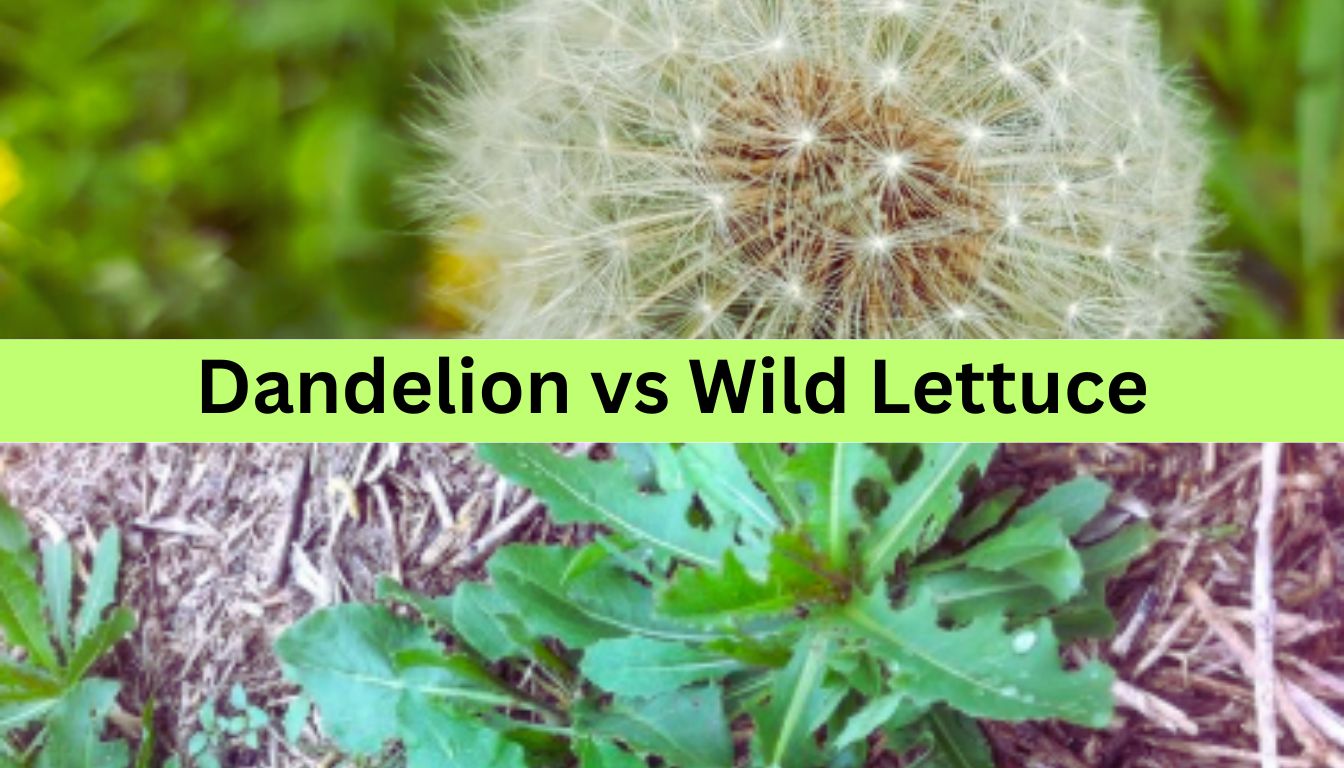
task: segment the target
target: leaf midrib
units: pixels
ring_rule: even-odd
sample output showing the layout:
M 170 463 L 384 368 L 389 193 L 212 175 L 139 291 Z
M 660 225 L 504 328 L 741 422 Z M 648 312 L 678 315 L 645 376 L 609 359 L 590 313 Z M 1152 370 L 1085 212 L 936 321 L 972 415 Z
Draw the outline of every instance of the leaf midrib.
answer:
M 910 526 L 918 516 L 916 512 L 923 509 L 941 486 L 943 482 L 969 448 L 970 444 L 962 442 L 954 454 L 950 455 L 938 473 L 926 486 L 922 494 L 906 510 L 906 514 L 880 539 L 869 560 L 869 568 L 875 568 L 887 558 L 889 549 L 893 547 L 903 538 Z
M 576 504 L 593 512 L 607 524 L 628 534 L 647 541 L 689 561 L 705 566 L 711 567 L 716 564 L 713 559 L 661 538 L 625 519 L 609 511 L 595 500 L 592 495 L 581 491 L 561 474 L 555 472 L 548 466 L 529 455 L 520 455 L 519 459 L 564 490 Z

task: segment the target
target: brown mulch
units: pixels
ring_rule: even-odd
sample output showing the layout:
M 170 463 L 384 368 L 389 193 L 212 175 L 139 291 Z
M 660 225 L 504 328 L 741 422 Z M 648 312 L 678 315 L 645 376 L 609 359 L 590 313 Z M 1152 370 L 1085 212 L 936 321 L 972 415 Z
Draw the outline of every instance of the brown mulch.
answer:
M 1041 486 L 1085 472 L 1109 480 L 1118 491 L 1111 504 L 1154 522 L 1162 537 L 1153 551 L 1114 586 L 1108 598 L 1121 623 L 1116 638 L 1093 649 L 1114 666 L 1124 687 L 1117 722 L 1098 733 L 1059 725 L 991 725 L 987 729 L 1004 764 L 1028 766 L 1171 767 L 1197 765 L 1260 765 L 1254 693 L 1252 583 L 1255 519 L 1260 500 L 1261 446 L 1129 446 L 1007 447 L 996 471 Z M 1296 445 L 1284 449 L 1274 529 L 1273 594 L 1277 604 L 1275 668 L 1283 691 L 1278 708 L 1279 766 L 1344 765 L 1344 598 L 1341 559 L 1344 549 L 1344 447 Z
M 36 445 L 0 447 L 0 491 L 29 515 L 32 528 L 47 537 L 66 536 L 87 552 L 98 530 L 116 524 L 125 536 L 122 600 L 142 618 L 134 639 L 120 650 L 116 672 L 128 684 L 123 701 L 158 700 L 161 732 L 184 742 L 199 705 L 239 683 L 277 715 L 292 691 L 281 682 L 270 647 L 278 631 L 322 603 L 370 598 L 377 575 L 391 572 L 422 591 L 441 592 L 476 566 L 491 544 L 543 536 L 545 523 L 524 495 L 478 464 L 464 445 L 377 446 L 250 445 Z M 1085 472 L 1113 483 L 1112 517 L 1147 517 L 1161 532 L 1161 542 L 1109 594 L 1122 629 L 1114 639 L 1074 650 L 1102 656 L 1115 667 L 1122 684 L 1117 720 L 1103 732 L 1049 724 L 986 726 L 1001 765 L 1078 767 L 1260 765 L 1255 688 L 1254 521 L 1260 501 L 1261 446 L 1161 445 L 1007 446 L 992 467 L 986 486 L 1021 484 L 1036 490 Z M 1275 666 L 1278 690 L 1266 689 L 1276 705 L 1280 766 L 1344 765 L 1344 577 L 1344 447 L 1286 446 L 1274 527 Z M 247 764 L 310 765 L 273 737 Z
M 191 736 L 200 704 L 226 696 L 232 684 L 240 683 L 252 699 L 278 715 L 293 692 L 281 679 L 271 646 L 279 632 L 310 610 L 334 602 L 372 599 L 377 576 L 391 574 L 426 592 L 445 592 L 465 565 L 470 543 L 507 521 L 523 495 L 473 459 L 471 448 L 459 445 L 42 445 L 0 446 L 0 492 L 29 517 L 30 528 L 43 538 L 67 538 L 87 553 L 101 530 L 116 525 L 123 533 L 121 601 L 139 616 L 139 628 L 119 652 L 117 675 L 124 683 L 123 702 L 157 702 L 159 738 L 181 745 Z M 289 765 L 291 760 L 281 738 L 270 738 L 254 764 Z M 525 537 L 542 519 L 532 514 L 515 533 Z

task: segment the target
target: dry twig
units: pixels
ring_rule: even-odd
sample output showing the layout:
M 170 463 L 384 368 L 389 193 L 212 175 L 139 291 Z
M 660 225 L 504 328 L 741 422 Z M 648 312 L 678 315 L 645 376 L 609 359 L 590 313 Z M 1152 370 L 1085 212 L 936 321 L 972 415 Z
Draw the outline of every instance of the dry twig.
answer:
M 1261 493 L 1255 527 L 1256 539 L 1253 582 L 1253 626 L 1255 641 L 1254 685 L 1260 758 L 1262 768 L 1279 768 L 1277 716 L 1275 709 L 1275 689 L 1278 683 L 1275 662 L 1275 605 L 1273 592 L 1274 562 L 1273 540 L 1275 513 L 1278 504 L 1282 445 L 1278 443 L 1265 443 L 1262 452 L 1261 477 Z

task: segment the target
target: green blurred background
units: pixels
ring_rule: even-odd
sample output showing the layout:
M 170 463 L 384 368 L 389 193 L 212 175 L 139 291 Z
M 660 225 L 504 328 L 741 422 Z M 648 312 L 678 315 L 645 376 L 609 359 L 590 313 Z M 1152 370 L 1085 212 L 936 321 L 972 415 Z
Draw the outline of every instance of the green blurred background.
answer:
M 425 112 L 419 84 L 441 80 L 450 57 L 443 16 L 475 8 L 488 0 L 4 0 L 0 8 L 0 336 L 377 336 L 434 333 L 436 317 L 422 299 L 436 271 L 434 247 L 420 236 L 396 186 L 417 164 L 410 120 Z M 1149 0 L 1161 22 L 1168 62 L 1192 76 L 1208 105 L 1216 158 L 1208 189 L 1228 223 L 1212 247 L 1242 255 L 1222 334 L 1235 337 L 1336 336 L 1340 330 L 1344 265 L 1344 0 Z

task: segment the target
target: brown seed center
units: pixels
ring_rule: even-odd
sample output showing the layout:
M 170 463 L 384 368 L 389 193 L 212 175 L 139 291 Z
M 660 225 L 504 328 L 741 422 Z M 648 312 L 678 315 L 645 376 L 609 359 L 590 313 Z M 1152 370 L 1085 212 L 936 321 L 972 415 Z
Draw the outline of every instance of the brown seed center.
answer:
M 704 154 L 710 173 L 730 188 L 732 201 L 721 233 L 725 244 L 767 279 L 793 287 L 814 311 L 806 321 L 817 336 L 889 336 L 894 320 L 917 325 L 963 301 L 980 271 L 990 218 L 984 179 L 974 167 L 962 138 L 948 127 L 921 116 L 917 108 L 901 97 L 874 91 L 874 84 L 841 78 L 823 68 L 799 63 L 779 66 L 754 83 L 724 83 L 725 103 L 710 131 Z

